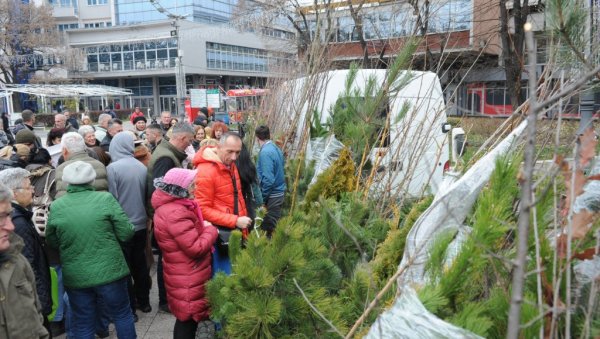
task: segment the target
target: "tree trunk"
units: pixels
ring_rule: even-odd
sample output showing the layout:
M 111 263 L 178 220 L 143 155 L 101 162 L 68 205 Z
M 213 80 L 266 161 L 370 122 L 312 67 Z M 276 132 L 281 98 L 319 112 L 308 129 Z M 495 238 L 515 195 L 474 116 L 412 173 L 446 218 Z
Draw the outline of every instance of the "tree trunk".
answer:
M 504 65 L 506 80 L 506 86 L 513 111 L 524 102 L 520 94 L 522 74 L 524 67 L 524 24 L 526 23 L 529 13 L 528 0 L 513 0 L 513 8 L 511 14 L 506 7 L 507 0 L 499 0 L 500 12 L 500 33 L 502 49 L 502 60 Z M 511 16 L 514 21 L 514 34 L 509 34 L 509 23 Z
M 369 68 L 369 55 L 367 43 L 364 38 L 364 31 L 363 27 L 364 24 L 362 16 L 360 12 L 364 3 L 364 0 L 360 2 L 356 8 L 353 5 L 351 0 L 348 1 L 350 13 L 355 25 L 356 33 L 357 33 L 362 52 L 363 56 L 362 65 L 363 68 Z
M 535 148 L 537 115 L 539 110 L 535 90 L 537 83 L 535 75 L 535 51 L 529 51 L 529 69 L 532 73 L 529 78 L 529 85 L 532 89 L 532 93 L 530 97 L 530 110 L 527 118 L 526 143 L 524 151 L 524 163 L 520 182 L 521 186 L 521 193 L 518 222 L 517 227 L 517 254 L 514 261 L 512 282 L 511 299 L 507 330 L 507 339 L 515 339 L 519 338 L 521 319 L 521 307 L 524 297 L 525 279 L 527 264 L 529 230 L 531 213 L 533 205 L 533 177 L 534 171 L 536 147 Z M 533 47 L 533 32 L 528 32 L 528 45 Z

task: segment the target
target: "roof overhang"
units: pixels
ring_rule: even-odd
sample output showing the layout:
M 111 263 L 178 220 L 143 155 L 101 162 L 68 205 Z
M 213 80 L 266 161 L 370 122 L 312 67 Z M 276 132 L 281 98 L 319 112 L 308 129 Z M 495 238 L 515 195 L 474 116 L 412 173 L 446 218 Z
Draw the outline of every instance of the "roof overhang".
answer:
M 100 85 L 76 85 L 72 84 L 62 85 L 34 84 L 6 84 L 0 90 L 11 93 L 14 92 L 46 97 L 91 97 L 98 96 L 102 97 L 113 96 L 128 96 L 132 95 L 131 90 L 122 88 Z

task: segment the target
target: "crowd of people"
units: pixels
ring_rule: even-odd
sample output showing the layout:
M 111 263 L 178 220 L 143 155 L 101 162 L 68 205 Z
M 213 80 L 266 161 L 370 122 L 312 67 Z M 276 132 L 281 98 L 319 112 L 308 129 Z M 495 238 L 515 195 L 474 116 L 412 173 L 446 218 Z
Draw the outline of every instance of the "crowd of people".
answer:
M 2 115 L 0 137 L 0 317 L 0 338 L 50 338 L 66 333 L 67 338 L 83 339 L 109 336 L 109 324 L 113 322 L 118 338 L 136 338 L 137 311 L 148 313 L 155 307 L 176 317 L 173 338 L 195 338 L 198 325 L 212 326 L 205 285 L 217 272 L 232 273 L 227 248 L 231 230 L 240 229 L 244 239 L 253 228 L 257 209 L 263 207 L 267 209 L 261 227 L 270 239 L 280 218 L 286 187 L 284 173 L 284 154 L 271 139 L 269 127 L 263 125 L 256 127 L 255 134 L 259 150 L 256 164 L 244 141 L 243 129 L 233 132 L 221 121 L 209 122 L 207 115 L 202 113 L 190 124 L 173 118 L 170 112 L 162 112 L 158 122 L 149 124 L 146 116 L 137 108 L 128 116 L 133 128 L 126 128 L 122 120 L 106 112 L 99 115 L 95 126 L 89 116 L 77 117 L 67 111 L 55 115 L 54 124 L 44 144 L 34 133 L 35 113 L 23 110 L 21 120 L 10 130 L 7 115 Z M 149 271 L 154 262 L 153 253 L 157 255 L 155 289 L 158 293 L 158 305 L 151 305 L 150 295 L 153 284 Z

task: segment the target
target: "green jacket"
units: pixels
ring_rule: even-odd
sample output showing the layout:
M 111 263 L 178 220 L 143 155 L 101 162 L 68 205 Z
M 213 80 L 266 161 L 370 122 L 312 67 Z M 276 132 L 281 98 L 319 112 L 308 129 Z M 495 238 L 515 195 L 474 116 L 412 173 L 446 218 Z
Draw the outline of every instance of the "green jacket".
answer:
M 43 338 L 49 338 L 49 334 L 43 325 L 43 316 L 41 312 L 41 305 L 38 299 L 35 286 L 35 278 L 32 270 L 28 262 L 21 253 L 23 242 L 20 237 L 13 233 L 10 237 L 11 244 L 7 252 L 3 253 L 4 257 L 0 262 L 0 338 L 7 339 L 11 339 L 30 338 L 34 339 Z
M 117 280 L 129 274 L 129 270 L 119 243 L 128 241 L 134 235 L 134 227 L 113 195 L 107 192 L 96 192 L 91 185 L 68 185 L 67 194 L 54 201 L 51 205 L 46 231 L 46 240 L 50 246 L 58 249 L 61 258 L 64 281 L 64 285 L 70 288 L 86 288 L 106 284 Z

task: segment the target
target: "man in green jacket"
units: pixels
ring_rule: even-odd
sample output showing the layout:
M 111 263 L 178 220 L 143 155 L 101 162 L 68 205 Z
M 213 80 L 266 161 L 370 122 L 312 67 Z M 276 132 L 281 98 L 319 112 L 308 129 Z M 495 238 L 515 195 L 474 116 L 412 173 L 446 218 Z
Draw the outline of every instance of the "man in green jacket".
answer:
M 32 338 L 32 339 L 49 338 L 49 334 L 43 325 L 43 317 L 35 286 L 35 278 L 27 259 L 20 253 L 24 245 L 22 240 L 13 232 L 15 228 L 11 220 L 11 202 L 13 195 L 10 189 L 0 183 L 0 320 L 0 338 L 7 339 Z
M 134 227 L 115 198 L 109 192 L 96 192 L 92 185 L 97 176 L 92 164 L 76 160 L 65 167 L 61 179 L 68 184 L 66 194 L 52 203 L 46 231 L 46 239 L 49 245 L 58 249 L 61 257 L 64 283 L 73 312 L 73 336 L 77 338 L 94 338 L 96 316 L 100 311 L 97 306 L 97 298 L 102 298 L 109 316 L 114 322 L 118 337 L 127 339 L 136 337 L 133 314 L 130 307 L 127 286 L 129 271 L 119 243 L 128 241 L 134 234 Z

